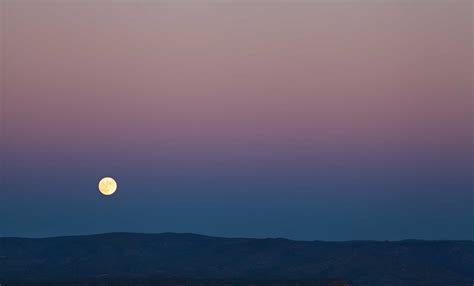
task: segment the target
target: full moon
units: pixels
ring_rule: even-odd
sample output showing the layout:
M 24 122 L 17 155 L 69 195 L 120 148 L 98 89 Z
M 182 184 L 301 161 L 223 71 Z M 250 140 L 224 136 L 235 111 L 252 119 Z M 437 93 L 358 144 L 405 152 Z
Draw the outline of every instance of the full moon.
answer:
M 117 188 L 117 184 L 115 180 L 113 178 L 109 177 L 103 177 L 99 182 L 98 187 L 100 192 L 104 195 L 108 196 L 114 194 Z

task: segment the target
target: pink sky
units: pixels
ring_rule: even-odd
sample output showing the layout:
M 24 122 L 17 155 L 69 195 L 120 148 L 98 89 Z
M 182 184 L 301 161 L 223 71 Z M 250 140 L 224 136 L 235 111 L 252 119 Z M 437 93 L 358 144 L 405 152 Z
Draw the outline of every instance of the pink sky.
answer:
M 48 161 L 59 170 L 72 173 L 85 166 L 107 161 L 111 170 L 154 176 L 156 170 L 185 178 L 198 174 L 213 176 L 240 174 L 240 180 L 258 175 L 274 179 L 289 174 L 302 174 L 309 177 L 328 173 L 330 177 L 361 176 L 361 181 L 368 183 L 384 174 L 391 185 L 401 184 L 401 193 L 418 176 L 428 182 L 442 173 L 457 182 L 471 175 L 472 151 L 472 5 L 471 1 L 209 1 L 36 1 L 2 1 L 3 38 L 2 55 L 3 147 L 12 172 L 33 172 Z M 440 193 L 444 200 L 449 194 L 446 189 L 422 189 L 418 193 Z M 453 191 L 456 199 L 468 197 L 467 185 Z

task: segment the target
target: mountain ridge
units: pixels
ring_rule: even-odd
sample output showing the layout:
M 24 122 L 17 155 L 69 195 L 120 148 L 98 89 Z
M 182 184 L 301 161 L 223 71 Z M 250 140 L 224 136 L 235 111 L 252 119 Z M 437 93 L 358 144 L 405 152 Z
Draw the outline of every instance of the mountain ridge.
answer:
M 119 275 L 125 273 L 136 275 L 167 275 L 197 279 L 300 279 L 341 278 L 346 279 L 356 286 L 385 285 L 470 285 L 474 284 L 474 241 L 464 240 L 455 241 L 443 240 L 432 241 L 422 240 L 378 241 L 300 241 L 281 238 L 223 238 L 190 233 L 160 233 L 156 234 L 115 232 L 101 234 L 39 238 L 4 237 L 0 239 L 0 280 L 16 280 L 79 279 L 105 274 L 110 275 Z
M 210 235 L 198 233 L 184 232 L 153 232 L 149 233 L 139 232 L 124 232 L 119 231 L 115 232 L 107 232 L 101 233 L 81 234 L 59 235 L 35 237 L 21 236 L 0 236 L 0 239 L 30 239 L 34 240 L 75 237 L 93 237 L 115 235 L 143 235 L 147 236 L 166 235 L 175 235 L 184 236 L 188 235 L 191 236 L 224 239 L 241 239 L 264 240 L 283 240 L 295 242 L 325 242 L 336 243 L 359 242 L 474 242 L 474 239 L 435 239 L 431 240 L 429 239 L 411 238 L 392 240 L 359 239 L 347 240 L 324 240 L 316 239 L 312 240 L 304 239 L 296 239 L 281 237 L 258 237 L 236 236 L 228 236 Z

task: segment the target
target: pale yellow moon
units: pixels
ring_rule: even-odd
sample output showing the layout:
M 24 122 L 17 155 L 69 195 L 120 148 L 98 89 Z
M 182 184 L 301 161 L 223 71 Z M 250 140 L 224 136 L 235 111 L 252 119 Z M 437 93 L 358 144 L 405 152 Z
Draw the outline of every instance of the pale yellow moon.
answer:
M 114 194 L 117 188 L 117 184 L 115 180 L 113 178 L 109 177 L 103 177 L 99 182 L 98 187 L 100 192 L 104 195 L 108 196 Z

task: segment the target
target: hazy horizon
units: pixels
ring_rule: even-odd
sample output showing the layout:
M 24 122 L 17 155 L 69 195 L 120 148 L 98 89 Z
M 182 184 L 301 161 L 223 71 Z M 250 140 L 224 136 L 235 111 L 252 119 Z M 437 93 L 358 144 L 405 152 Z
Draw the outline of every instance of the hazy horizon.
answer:
M 189 235 L 203 237 L 207 237 L 227 239 L 253 239 L 257 240 L 274 239 L 280 239 L 298 242 L 365 242 L 363 241 L 372 242 L 392 242 L 415 241 L 423 241 L 430 242 L 443 241 L 448 242 L 461 241 L 474 242 L 474 239 L 434 239 L 412 238 L 397 239 L 393 240 L 387 239 L 348 239 L 349 240 L 341 239 L 324 240 L 320 239 L 297 239 L 278 236 L 263 236 L 259 237 L 239 236 L 231 236 L 209 235 L 204 233 L 174 232 L 138 232 L 116 231 L 113 232 L 72 234 L 55 235 L 47 236 L 2 236 L 0 233 L 0 238 L 5 238 L 9 239 L 13 238 L 28 239 L 50 239 L 66 237 L 86 237 L 110 235 L 166 235 L 170 234 L 174 235 L 183 236 Z

